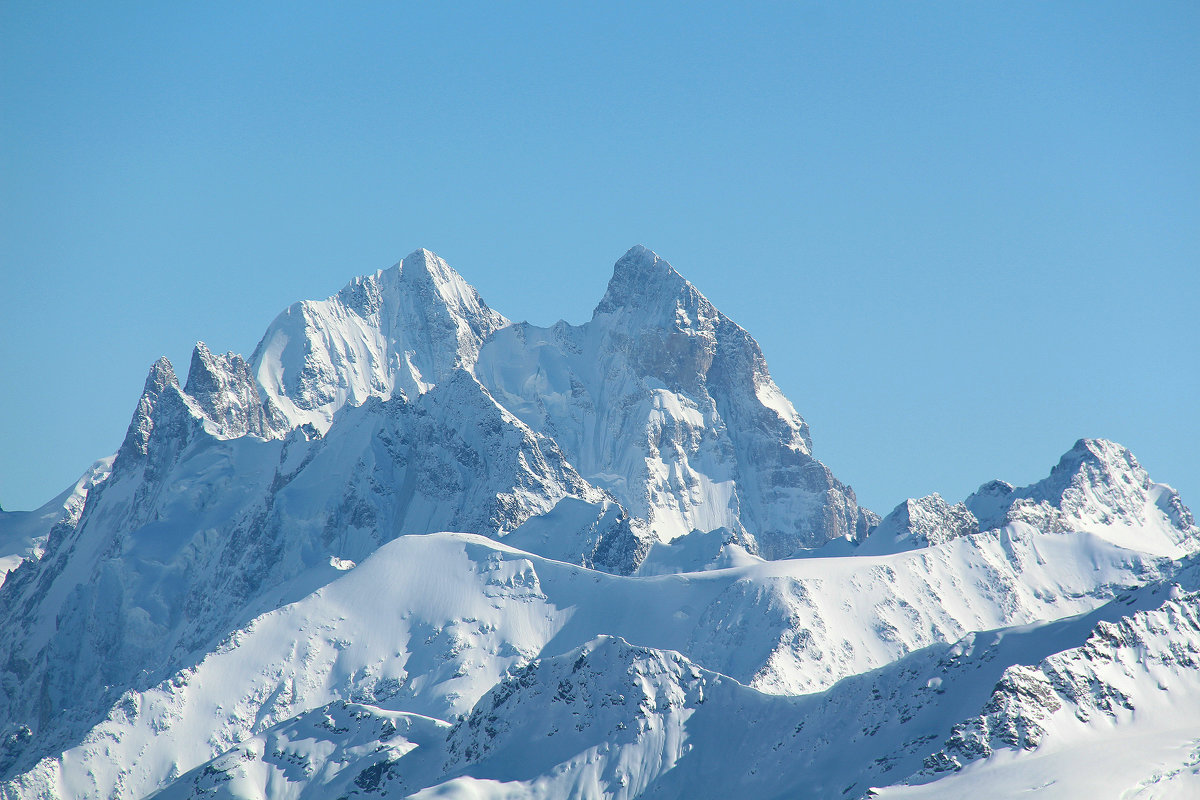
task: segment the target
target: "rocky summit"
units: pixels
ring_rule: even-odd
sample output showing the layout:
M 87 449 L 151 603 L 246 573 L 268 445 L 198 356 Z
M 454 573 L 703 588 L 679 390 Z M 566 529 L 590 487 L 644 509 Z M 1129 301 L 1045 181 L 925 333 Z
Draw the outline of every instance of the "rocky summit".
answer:
M 389 269 L 354 279 L 330 299 L 298 302 L 276 317 L 248 358 L 197 344 L 183 384 L 166 358 L 152 365 L 122 445 L 38 511 L 0 513 L 0 798 L 291 798 L 983 797 L 1197 797 L 1200 783 L 1200 530 L 1176 491 L 1152 480 L 1128 449 L 1101 439 L 1080 439 L 1042 481 L 1022 488 L 994 479 L 965 499 L 910 498 L 880 519 L 817 458 L 807 424 L 773 381 L 758 343 L 657 254 L 637 246 L 621 257 L 590 321 L 541 327 L 508 321 L 440 257 L 420 249 Z

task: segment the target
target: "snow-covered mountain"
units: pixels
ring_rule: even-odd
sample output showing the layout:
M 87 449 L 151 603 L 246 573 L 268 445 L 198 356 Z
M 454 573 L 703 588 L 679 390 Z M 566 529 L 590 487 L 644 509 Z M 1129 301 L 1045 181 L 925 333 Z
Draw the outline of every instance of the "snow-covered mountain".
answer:
M 577 327 L 561 322 L 547 329 L 520 323 L 498 332 L 482 347 L 477 368 L 481 379 L 495 398 L 535 430 L 553 438 L 586 478 L 612 493 L 632 515 L 645 520 L 657 540 L 668 541 L 693 532 L 724 528 L 766 558 L 781 558 L 839 537 L 861 538 L 878 517 L 858 507 L 853 492 L 812 456 L 808 426 L 770 378 L 761 350 L 749 334 L 722 314 L 662 258 L 637 246 L 618 261 L 606 293 L 588 323 Z
M 1070 767 L 1131 737 L 1160 743 L 1114 772 L 1135 791 L 1195 787 L 1199 751 L 1167 746 L 1190 728 L 1169 709 L 1191 709 L 1200 690 L 1198 529 L 1176 492 L 1151 480 L 1129 451 L 1105 440 L 1080 440 L 1042 482 L 1021 489 L 995 480 L 958 504 L 934 496 L 906 501 L 880 521 L 815 457 L 807 426 L 771 379 L 758 344 L 656 254 L 636 246 L 621 259 L 591 320 L 581 326 L 510 324 L 438 256 L 422 250 L 322 301 L 297 303 L 274 320 L 249 360 L 197 345 L 183 386 L 165 358 L 152 366 L 121 449 L 36 513 L 0 513 L 0 554 L 19 564 L 0 588 L 0 792 L 5 798 L 434 796 L 493 797 L 851 797 L 937 793 L 975 774 L 1000 796 L 1016 796 L 1032 774 L 1071 788 Z
M 370 397 L 415 399 L 460 370 L 471 371 L 485 337 L 510 323 L 503 316 L 490 309 L 474 289 L 434 253 L 420 249 L 390 269 L 355 279 L 331 299 L 295 303 L 274 320 L 249 360 L 265 408 L 283 415 L 277 429 L 291 429 L 306 423 L 325 434 L 338 410 L 347 404 L 360 405 Z

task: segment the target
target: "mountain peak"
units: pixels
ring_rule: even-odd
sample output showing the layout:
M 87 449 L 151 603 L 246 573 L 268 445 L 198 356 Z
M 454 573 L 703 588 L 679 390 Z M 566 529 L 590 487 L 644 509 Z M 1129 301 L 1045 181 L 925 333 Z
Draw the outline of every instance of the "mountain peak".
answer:
M 1089 516 L 1084 509 L 1095 506 L 1118 516 L 1138 513 L 1152 484 L 1148 475 L 1131 452 L 1122 445 L 1105 439 L 1085 438 L 1077 440 L 1071 449 L 1064 453 L 1045 479 L 1019 489 L 1003 481 L 991 481 L 982 486 L 965 501 L 967 505 L 985 527 L 1000 527 L 1017 510 L 1033 504 L 1043 504 L 1053 509 L 1076 516 Z
M 419 247 L 406 256 L 401 261 L 416 258 L 420 258 L 426 260 L 436 260 L 445 262 L 435 253 L 427 248 Z
M 1075 472 L 1084 463 L 1103 465 L 1111 469 L 1125 469 L 1138 470 L 1140 466 L 1131 451 L 1118 443 L 1108 440 L 1096 438 L 1081 438 L 1063 455 L 1055 469 L 1070 469 Z
M 184 391 L 195 397 L 198 392 L 209 389 L 211 383 L 215 383 L 216 378 L 214 374 L 219 358 L 215 356 L 203 341 L 198 341 L 194 347 Z M 241 358 L 229 352 L 225 359 Z
M 979 532 L 978 520 L 962 502 L 950 506 L 937 492 L 922 498 L 911 498 L 901 503 L 881 521 L 863 544 L 862 554 L 871 554 L 893 552 L 914 547 L 924 547 L 938 545 L 953 539 Z
M 180 431 L 181 420 L 188 416 L 188 401 L 181 389 L 172 364 L 168 358 L 164 356 L 156 360 L 150 369 L 138 404 L 119 452 L 119 462 L 128 459 L 137 459 L 148 454 L 156 429 L 163 427 L 165 420 L 168 431 L 165 435 Z
M 430 285 L 439 290 L 449 286 L 467 286 L 466 281 L 446 262 L 430 250 L 423 248 L 419 248 L 406 256 L 392 268 L 401 282 L 412 286 L 423 285 Z
M 1077 441 L 1072 448 L 1063 455 L 1046 480 L 1038 484 L 1045 498 L 1052 501 L 1061 501 L 1071 488 L 1114 486 L 1118 484 L 1147 488 L 1150 483 L 1149 477 L 1132 453 L 1125 447 L 1109 440 L 1085 438 Z
M 677 296 L 681 291 L 692 289 L 691 285 L 664 259 L 651 250 L 641 245 L 634 245 L 617 261 L 605 295 L 594 311 L 594 315 L 613 313 L 623 308 L 655 306 L 660 303 L 664 295 Z
M 161 356 L 152 364 L 145 383 L 143 393 L 156 395 L 172 385 L 178 386 L 178 380 L 171 361 L 165 356 Z
M 626 252 L 617 262 L 619 264 L 625 263 L 635 265 L 639 264 L 650 267 L 659 264 L 665 265 L 667 269 L 672 269 L 666 261 L 662 259 L 652 250 L 640 244 L 636 244 L 630 248 Z
M 435 253 L 419 248 L 389 269 L 352 280 L 337 294 L 323 301 L 307 301 L 293 305 L 274 321 L 251 357 L 251 368 L 264 397 L 283 413 L 292 427 L 308 423 L 323 433 L 337 410 L 346 404 L 359 405 L 369 397 L 417 396 L 456 370 L 472 368 L 482 342 L 493 331 L 508 324 L 507 319 L 487 306 L 476 290 Z
M 1175 491 L 1167 486 L 1155 483 L 1127 448 L 1108 439 L 1079 439 L 1060 459 L 1046 479 L 1018 489 L 997 480 L 986 484 L 964 502 L 979 520 L 982 529 L 998 528 L 1012 522 L 1025 522 L 1043 530 L 1062 531 L 1106 531 L 1110 537 L 1113 531 L 1130 531 L 1133 539 L 1118 539 L 1116 543 L 1148 550 L 1156 548 L 1167 555 L 1194 548 L 1197 533 L 1190 513 Z
M 194 348 L 184 393 L 194 400 L 210 424 L 210 432 L 221 438 L 235 438 L 248 434 L 266 438 L 286 432 L 286 422 L 273 419 L 258 390 L 248 364 L 240 355 L 230 352 L 222 356 L 214 355 L 202 340 Z
M 454 269 L 443 259 L 431 251 L 420 247 L 396 265 L 397 284 L 417 293 L 443 306 L 456 321 L 467 326 L 479 337 L 485 336 L 494 329 L 509 324 L 507 319 L 489 307 L 476 290 Z M 429 297 L 429 293 L 436 294 L 436 298 Z
M 461 280 L 457 272 L 435 253 L 427 248 L 418 248 L 404 257 L 397 265 L 402 267 L 402 271 L 413 273 L 423 271 L 426 275 L 444 280 L 448 279 L 450 275 Z

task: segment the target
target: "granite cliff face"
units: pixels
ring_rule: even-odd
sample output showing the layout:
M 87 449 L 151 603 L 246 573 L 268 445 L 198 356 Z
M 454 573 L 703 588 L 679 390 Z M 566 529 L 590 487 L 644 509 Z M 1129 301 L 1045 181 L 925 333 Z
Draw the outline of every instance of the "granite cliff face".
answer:
M 862 796 L 872 784 L 935 785 L 1008 746 L 1023 750 L 1054 739 L 1063 708 L 1092 721 L 1125 719 L 1109 699 L 1142 693 L 1147 676 L 1103 667 L 1160 645 L 1173 654 L 1147 670 L 1185 701 L 1193 687 L 1195 557 L 1200 533 L 1175 490 L 1152 481 L 1128 451 L 1106 440 L 1081 439 L 1043 481 L 1022 489 L 994 480 L 960 504 L 932 495 L 903 502 L 881 522 L 815 457 L 807 425 L 771 379 L 759 345 L 656 254 L 637 246 L 620 259 L 590 321 L 542 328 L 506 320 L 440 258 L 423 249 L 321 301 L 298 302 L 276 318 L 249 359 L 197 345 L 183 386 L 165 358 L 153 364 L 121 448 L 36 513 L 0 513 L 0 564 L 18 565 L 0 587 L 0 793 L 4 798 L 191 796 L 314 797 L 423 792 L 517 797 L 685 795 L 703 790 Z M 1086 638 L 1093 626 L 1101 639 L 1119 628 L 1122 651 Z M 722 768 L 728 747 L 751 772 Z M 1078 687 L 1115 686 L 1098 699 Z

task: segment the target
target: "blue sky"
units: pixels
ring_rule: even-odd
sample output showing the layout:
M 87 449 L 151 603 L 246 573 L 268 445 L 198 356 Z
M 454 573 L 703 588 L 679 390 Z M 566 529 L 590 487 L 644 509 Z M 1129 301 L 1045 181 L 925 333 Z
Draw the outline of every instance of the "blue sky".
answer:
M 7 510 L 38 506 L 121 442 L 150 363 L 164 353 L 184 372 L 194 341 L 248 355 L 272 318 L 295 299 L 322 297 L 422 246 L 440 253 L 508 317 L 542 323 L 587 320 L 619 256 L 634 242 L 654 248 L 761 342 L 774 377 L 812 426 L 815 452 L 876 511 L 933 491 L 957 500 L 993 476 L 1024 484 L 1042 477 L 1079 436 L 1109 437 L 1128 445 L 1156 477 L 1200 507 L 1200 337 L 1200 4 L 1180 3 L 974 3 L 764 4 L 752 10 L 693 4 L 380 4 L 49 4 L 6 1 L 0 11 L 0 502 Z

